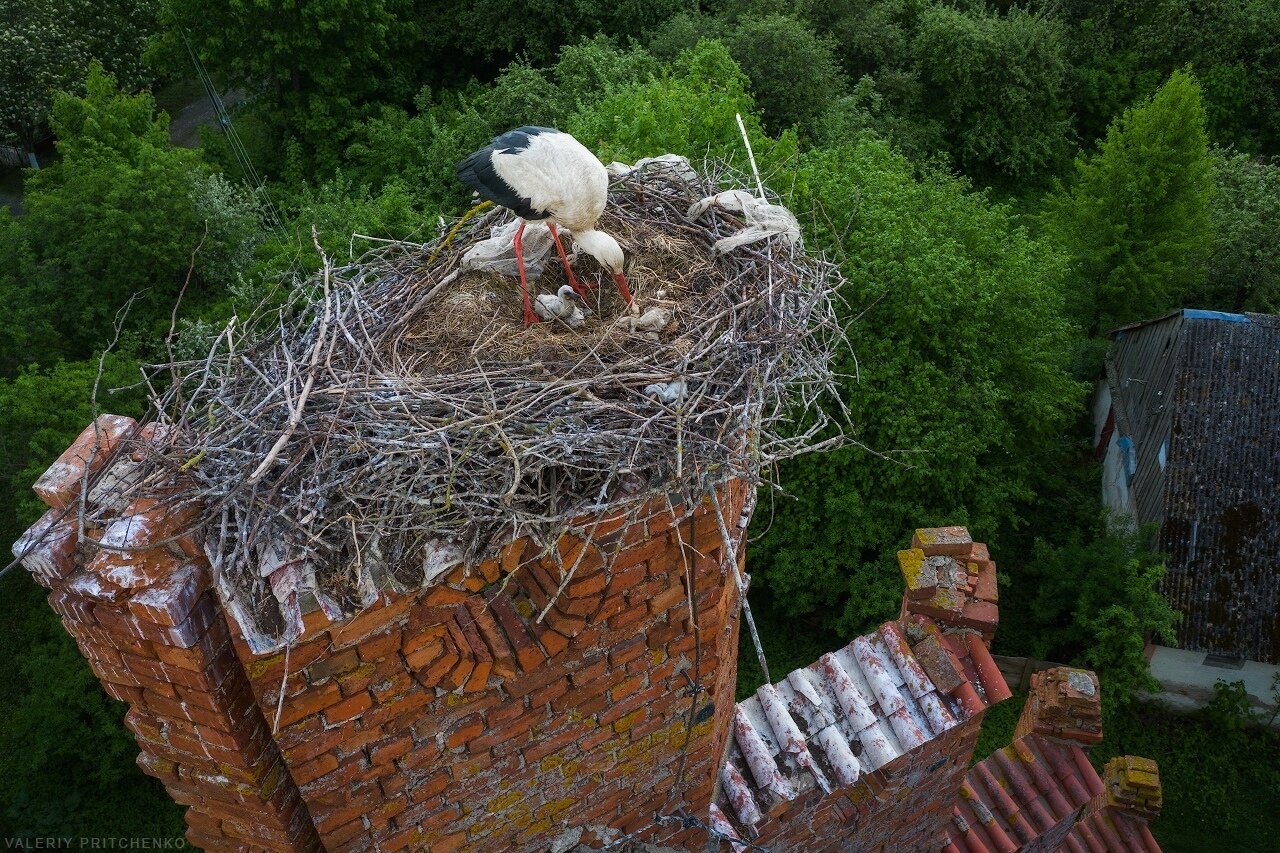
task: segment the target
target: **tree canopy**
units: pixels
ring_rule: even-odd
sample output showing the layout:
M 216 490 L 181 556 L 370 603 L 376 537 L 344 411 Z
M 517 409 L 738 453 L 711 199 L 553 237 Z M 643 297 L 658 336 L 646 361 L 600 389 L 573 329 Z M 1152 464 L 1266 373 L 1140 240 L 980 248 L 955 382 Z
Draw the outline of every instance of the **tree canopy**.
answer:
M 1016 520 L 1017 507 L 1032 500 L 1032 472 L 1082 401 L 1082 387 L 1068 376 L 1072 328 L 1062 315 L 1063 256 L 1016 225 L 1010 211 L 939 171 L 918 173 L 911 163 L 883 142 L 866 139 L 853 146 L 808 152 L 801 157 L 793 202 L 796 210 L 809 211 L 809 238 L 839 258 L 849 284 L 851 356 L 838 367 L 847 378 L 841 394 L 854 413 L 861 445 L 797 462 L 783 472 L 789 497 L 776 498 L 772 512 L 759 514 L 769 531 L 759 551 L 763 581 L 796 613 L 824 606 L 850 631 L 890 615 L 901 592 L 892 556 L 906 530 L 931 524 L 966 523 L 987 542 Z
M 1126 110 L 1111 126 L 1094 154 L 1077 158 L 1070 185 L 1046 199 L 1043 225 L 1071 254 L 1072 309 L 1084 327 L 1094 331 L 1163 313 L 1179 304 L 1205 277 L 1204 265 L 1214 242 L 1209 203 L 1213 192 L 1213 162 L 1209 153 L 1200 87 L 1190 73 L 1180 70 L 1154 95 Z

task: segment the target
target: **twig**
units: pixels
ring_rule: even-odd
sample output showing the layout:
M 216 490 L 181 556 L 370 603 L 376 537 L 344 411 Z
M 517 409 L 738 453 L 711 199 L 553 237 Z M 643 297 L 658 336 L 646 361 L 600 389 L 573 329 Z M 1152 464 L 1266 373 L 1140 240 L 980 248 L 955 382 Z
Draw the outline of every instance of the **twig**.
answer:
M 751 168 L 756 181 L 759 197 L 762 202 L 767 200 L 765 192 L 758 168 L 755 160 L 752 148 L 741 114 L 737 113 L 735 115 L 738 126 L 747 151 Z

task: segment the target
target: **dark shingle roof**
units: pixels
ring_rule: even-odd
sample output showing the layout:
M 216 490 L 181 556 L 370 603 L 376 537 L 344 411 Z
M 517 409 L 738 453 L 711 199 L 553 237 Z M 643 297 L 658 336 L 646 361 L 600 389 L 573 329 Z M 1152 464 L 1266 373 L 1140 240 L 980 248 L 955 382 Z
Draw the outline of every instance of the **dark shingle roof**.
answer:
M 1170 556 L 1162 591 L 1183 617 L 1177 628 L 1179 644 L 1184 648 L 1239 655 L 1256 660 L 1280 662 L 1280 317 L 1259 314 L 1225 315 L 1214 312 L 1185 311 L 1144 327 L 1130 327 L 1117 337 L 1116 350 L 1137 343 L 1147 333 L 1163 334 L 1154 327 L 1176 322 L 1176 347 L 1169 363 L 1150 365 L 1152 371 L 1172 370 L 1170 399 L 1172 411 L 1164 473 L 1159 548 Z M 1132 399 L 1124 402 L 1131 423 L 1152 415 L 1135 409 Z M 1113 386 L 1113 394 L 1127 394 Z

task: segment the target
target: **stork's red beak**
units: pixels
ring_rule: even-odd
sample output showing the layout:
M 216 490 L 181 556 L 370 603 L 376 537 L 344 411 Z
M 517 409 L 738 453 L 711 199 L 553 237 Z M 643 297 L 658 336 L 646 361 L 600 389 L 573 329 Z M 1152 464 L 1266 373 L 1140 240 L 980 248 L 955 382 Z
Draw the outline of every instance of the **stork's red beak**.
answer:
M 620 272 L 613 275 L 616 284 L 620 295 L 624 298 L 628 305 L 632 305 L 634 301 L 625 278 Z

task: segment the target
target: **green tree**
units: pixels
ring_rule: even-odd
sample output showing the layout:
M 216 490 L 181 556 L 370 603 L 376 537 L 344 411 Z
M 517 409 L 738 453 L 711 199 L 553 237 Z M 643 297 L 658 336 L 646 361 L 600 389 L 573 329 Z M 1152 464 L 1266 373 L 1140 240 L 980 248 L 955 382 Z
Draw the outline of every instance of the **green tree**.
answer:
M 14 141 L 27 150 L 32 150 L 46 128 L 55 92 L 77 89 L 82 82 L 90 60 L 95 58 L 129 90 L 137 90 L 151 81 L 151 74 L 142 61 L 144 46 L 155 30 L 155 0 L 0 0 L 0 93 L 0 141 Z
M 179 810 L 165 795 L 162 786 L 143 776 L 133 762 L 138 749 L 121 722 L 125 706 L 106 697 L 76 646 L 25 571 L 16 568 L 0 581 L 0 676 L 10 693 L 0 710 L 0 835 L 22 837 L 65 835 L 72 831 L 88 836 L 150 834 L 175 838 L 182 830 Z M 135 389 L 112 395 L 107 389 L 135 385 L 139 379 L 136 360 L 123 353 L 104 356 L 100 381 L 98 359 L 57 363 L 45 369 L 27 368 L 10 379 L 0 379 L 0 542 L 11 543 L 46 509 L 30 490 L 31 484 L 92 419 L 93 386 L 98 379 L 98 410 L 138 416 L 143 408 L 142 393 Z
M 545 69 L 520 61 L 510 64 L 488 87 L 473 83 L 461 89 L 435 91 L 424 88 L 416 99 L 416 116 L 398 107 L 384 107 L 379 115 L 354 125 L 341 178 L 353 185 L 366 185 L 375 194 L 388 184 L 399 184 L 422 210 L 457 210 L 470 196 L 455 176 L 455 166 L 462 158 L 517 122 L 562 127 L 576 110 L 590 108 L 608 94 L 652 79 L 661 66 L 642 48 L 622 49 L 603 36 L 563 48 L 555 64 Z
M 884 70 L 908 67 L 911 63 L 911 45 L 920 15 L 934 6 L 932 0 L 805 0 L 800 5 L 802 13 L 820 32 L 829 37 L 839 46 L 838 60 L 852 80 L 868 75 L 879 76 Z
M 98 359 L 74 362 L 58 362 L 46 368 L 27 367 L 11 378 L 0 378 L 0 541 L 11 543 L 43 513 L 44 507 L 29 489 L 35 480 L 92 419 L 91 396 L 98 370 Z M 141 415 L 142 395 L 138 390 L 112 395 L 105 389 L 135 386 L 140 380 L 136 359 L 126 354 L 111 353 L 105 357 L 99 395 L 99 410 L 131 415 Z
M 1210 206 L 1214 232 L 1214 243 L 1207 265 L 1208 273 L 1203 285 L 1190 291 L 1186 301 L 1190 306 L 1233 311 L 1280 312 L 1280 237 L 1275 223 L 1280 222 L 1280 166 L 1239 152 L 1214 148 L 1214 191 Z
M 31 175 L 27 181 L 26 214 L 20 222 L 36 260 L 35 274 L 22 287 L 17 297 L 29 304 L 57 306 L 52 324 L 64 343 L 59 353 L 38 353 L 29 346 L 20 347 L 22 360 L 47 362 L 53 354 L 82 359 L 110 338 L 117 313 L 130 297 L 137 295 L 128 328 L 154 337 L 161 323 L 166 328 L 172 305 L 198 247 L 197 282 L 188 295 L 194 308 L 243 255 L 256 230 L 249 202 L 230 203 L 227 187 L 213 188 L 196 152 L 170 147 L 166 115 L 155 116 L 151 95 L 122 95 L 111 76 L 95 63 L 89 74 L 84 98 L 61 93 L 55 100 L 52 119 L 62 161 Z
M 743 170 L 749 167 L 734 115 L 742 114 L 761 168 L 767 173 L 794 155 L 796 144 L 794 136 L 786 133 L 775 141 L 762 132 L 746 78 L 722 43 L 702 40 L 697 47 L 681 54 L 672 71 L 660 78 L 618 89 L 595 103 L 578 110 L 568 121 L 566 128 L 606 161 L 613 159 L 629 161 L 665 153 L 681 154 L 699 163 L 704 157 L 720 158 Z
M 755 522 L 768 530 L 754 555 L 756 576 L 795 614 L 821 609 L 845 632 L 891 616 L 900 600 L 901 584 L 893 556 L 909 529 L 930 524 L 968 524 L 977 536 L 998 548 L 998 531 L 1017 525 L 1021 509 L 1033 500 L 1037 473 L 1083 396 L 1083 387 L 1068 376 L 1072 330 L 1062 317 L 1063 257 L 1016 225 L 1010 210 L 938 170 L 923 172 L 885 142 L 866 137 L 854 145 L 806 152 L 796 173 L 792 209 L 808 215 L 806 239 L 839 260 L 848 282 L 843 295 L 849 303 L 851 356 L 832 366 L 847 377 L 841 392 L 854 415 L 860 446 L 793 462 L 781 471 L 788 496 L 762 503 Z
M 1187 71 L 1177 71 L 1155 95 L 1133 106 L 1114 122 L 1094 155 L 1076 159 L 1074 176 L 1068 189 L 1060 188 L 1046 199 L 1042 220 L 1046 230 L 1068 250 L 1072 260 L 1072 312 L 1091 333 L 1175 308 L 1205 277 L 1205 262 L 1212 247 L 1213 233 L 1209 204 L 1213 189 L 1212 160 L 1208 150 L 1199 85 Z
M 694 5 L 686 0 L 659 0 L 620 2 L 601 2 L 590 0 L 568 3 L 557 0 L 447 0 L 424 7 L 422 26 L 427 41 L 428 55 L 439 57 L 442 63 L 453 61 L 459 51 L 472 62 L 471 71 L 477 71 L 476 60 L 503 63 L 521 54 L 534 64 L 550 64 L 563 46 L 600 35 L 620 39 L 639 35 Z
M 1212 3 L 1169 0 L 1037 0 L 1043 14 L 1059 16 L 1073 29 L 1068 42 L 1077 71 L 1076 104 L 1082 134 L 1089 139 L 1100 137 L 1110 119 L 1126 105 L 1155 91 L 1173 70 L 1190 65 L 1203 87 L 1208 129 L 1214 141 L 1253 153 L 1280 154 L 1280 7 L 1270 0 L 1224 0 Z
M 324 174 L 336 168 L 350 123 L 376 110 L 380 103 L 407 103 L 420 85 L 422 27 L 432 25 L 427 8 L 420 13 L 414 0 L 329 0 L 301 3 L 280 0 L 231 0 L 211 4 L 198 0 L 165 0 L 166 45 L 158 50 L 175 70 L 191 68 L 178 34 L 185 33 L 206 67 L 225 85 L 244 89 L 262 106 L 277 139 L 293 138 L 303 148 L 308 163 Z
M 81 79 L 87 62 L 83 40 L 73 31 L 72 23 L 59 14 L 54 1 L 0 0 L 0 92 L 6 93 L 0 100 L 0 140 L 16 142 L 27 151 L 33 150 L 46 124 L 54 93 L 71 87 Z
M 857 82 L 847 95 L 836 101 L 818 121 L 813 140 L 818 148 L 839 146 L 868 133 L 891 142 L 914 162 L 944 164 L 948 162 L 945 153 L 947 146 L 942 122 L 913 110 L 901 110 L 882 90 L 874 77 L 867 75 Z
M 1060 545 L 1038 538 L 1027 564 L 1021 567 L 1013 589 L 1026 600 L 1019 609 L 1030 616 L 1030 624 L 1019 635 L 1019 653 L 1042 659 L 1066 661 L 1096 669 L 1111 701 L 1128 701 L 1137 690 L 1153 688 L 1144 653 L 1148 635 L 1164 642 L 1173 642 L 1172 631 L 1177 615 L 1157 588 L 1165 570 L 1162 556 L 1148 548 L 1154 530 L 1135 530 L 1118 520 L 1107 520 L 1100 507 L 1088 527 L 1074 529 Z
M 677 58 L 682 52 L 693 48 L 702 40 L 722 40 L 730 25 L 720 17 L 696 12 L 682 12 L 664 21 L 645 35 L 645 45 L 652 54 L 665 62 L 669 62 Z
M 36 254 L 22 220 L 14 218 L 6 208 L 0 208 L 0 304 L 7 307 L 0 321 L 0 377 L 12 376 L 23 365 L 35 360 L 37 356 L 54 357 L 60 352 L 61 342 L 53 326 L 53 318 L 47 303 L 32 297 L 31 286 L 37 274 Z
M 924 88 L 920 111 L 943 122 L 954 160 L 970 176 L 985 183 L 1000 181 L 1024 186 L 1054 172 L 1067 156 L 1072 137 L 1069 103 L 1070 68 L 1066 56 L 1066 29 L 1054 19 L 1034 15 L 1015 6 L 1006 14 L 936 5 L 921 13 L 911 48 L 916 70 Z
M 774 14 L 768 16 L 743 18 L 725 40 L 730 52 L 750 81 L 750 88 L 768 130 L 776 134 L 796 124 L 807 128 L 846 90 L 842 73 L 834 57 L 836 49 L 834 42 L 818 35 L 804 22 L 788 15 Z

